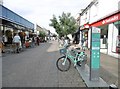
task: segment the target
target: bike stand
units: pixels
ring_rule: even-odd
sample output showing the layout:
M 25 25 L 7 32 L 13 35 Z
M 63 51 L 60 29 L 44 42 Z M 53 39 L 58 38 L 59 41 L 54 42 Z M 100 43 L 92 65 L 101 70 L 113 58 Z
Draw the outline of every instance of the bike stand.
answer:
M 85 65 L 85 68 L 79 67 L 77 65 L 77 69 L 80 74 L 82 78 L 85 82 L 88 88 L 89 87 L 104 87 L 109 88 L 109 86 L 103 79 L 99 77 L 99 81 L 90 81 L 90 73 L 88 65 Z

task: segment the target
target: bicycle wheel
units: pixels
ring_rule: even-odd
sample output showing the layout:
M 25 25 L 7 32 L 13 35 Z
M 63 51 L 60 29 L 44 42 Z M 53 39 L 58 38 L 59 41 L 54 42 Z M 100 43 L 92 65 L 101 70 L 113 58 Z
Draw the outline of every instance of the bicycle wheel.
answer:
M 71 63 L 70 59 L 67 58 L 65 64 L 64 62 L 65 56 L 64 56 L 62 57 L 61 57 L 57 60 L 56 65 L 59 70 L 63 72 L 67 71 L 68 70 L 69 70 Z

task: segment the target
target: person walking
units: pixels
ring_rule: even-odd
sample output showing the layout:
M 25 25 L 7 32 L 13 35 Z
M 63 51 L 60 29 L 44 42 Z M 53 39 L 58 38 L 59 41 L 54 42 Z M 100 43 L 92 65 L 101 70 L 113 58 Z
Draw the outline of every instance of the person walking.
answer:
M 39 47 L 39 43 L 40 41 L 39 36 L 36 37 L 37 44 Z
M 13 40 L 13 44 L 14 42 L 16 46 L 16 50 L 18 54 L 20 52 L 21 40 L 20 35 L 19 37 L 18 33 L 14 36 Z

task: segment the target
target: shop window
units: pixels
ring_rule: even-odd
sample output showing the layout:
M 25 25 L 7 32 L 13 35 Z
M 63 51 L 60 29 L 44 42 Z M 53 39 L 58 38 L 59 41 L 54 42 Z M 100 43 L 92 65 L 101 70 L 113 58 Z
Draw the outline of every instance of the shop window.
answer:
M 101 29 L 101 38 L 104 38 L 105 35 L 107 39 L 108 37 L 108 30 L 105 29 Z
M 113 37 L 112 50 L 114 52 L 120 53 L 120 21 L 116 21 L 118 22 L 114 22 L 114 28 L 113 33 Z M 115 41 L 116 41 L 116 42 L 115 43 Z
M 120 36 L 117 36 L 117 41 L 116 52 L 119 53 L 120 53 Z
M 118 30 L 117 43 L 116 52 L 119 53 L 120 53 L 120 24 L 118 24 Z
M 117 29 L 118 27 L 118 35 L 120 35 L 120 21 L 116 21 L 118 22 L 114 22 L 114 24 L 116 27 Z

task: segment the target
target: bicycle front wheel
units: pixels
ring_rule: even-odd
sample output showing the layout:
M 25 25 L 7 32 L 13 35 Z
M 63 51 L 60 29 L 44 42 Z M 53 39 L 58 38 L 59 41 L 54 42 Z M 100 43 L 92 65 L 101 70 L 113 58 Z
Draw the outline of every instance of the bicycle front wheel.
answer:
M 62 57 L 61 57 L 57 60 L 56 65 L 59 70 L 63 72 L 67 71 L 68 70 L 69 70 L 71 63 L 70 59 L 67 58 L 65 62 L 65 58 L 67 57 L 64 56 Z

